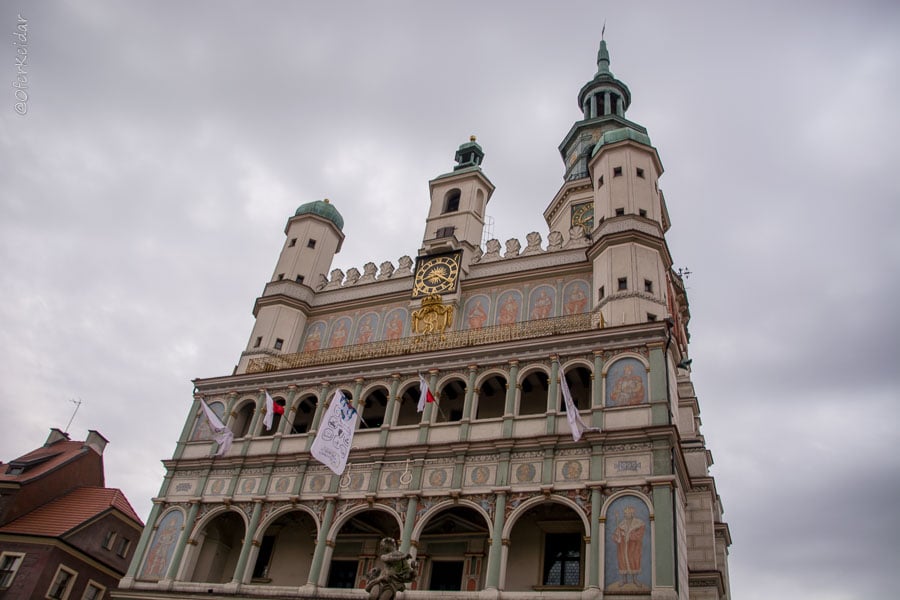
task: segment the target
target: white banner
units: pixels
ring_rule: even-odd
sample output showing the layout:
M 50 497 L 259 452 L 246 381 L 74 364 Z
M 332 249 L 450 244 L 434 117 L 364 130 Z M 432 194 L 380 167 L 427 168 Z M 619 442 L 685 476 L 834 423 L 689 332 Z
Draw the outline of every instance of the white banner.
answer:
M 354 435 L 358 417 L 357 411 L 350 404 L 339 389 L 333 397 L 321 420 L 316 437 L 310 449 L 312 456 L 328 467 L 337 475 L 341 475 L 345 468 Z

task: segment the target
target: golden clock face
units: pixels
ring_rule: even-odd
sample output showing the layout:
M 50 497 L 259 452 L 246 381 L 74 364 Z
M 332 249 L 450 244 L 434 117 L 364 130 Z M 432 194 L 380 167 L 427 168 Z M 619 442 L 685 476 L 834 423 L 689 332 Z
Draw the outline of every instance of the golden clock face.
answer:
M 430 295 L 447 293 L 455 290 L 458 280 L 461 252 L 428 257 L 420 257 L 416 269 L 413 293 L 413 297 L 418 297 Z
M 585 233 L 590 233 L 593 228 L 594 214 L 593 202 L 589 202 L 572 206 L 571 220 L 573 226 L 580 226 L 584 229 Z

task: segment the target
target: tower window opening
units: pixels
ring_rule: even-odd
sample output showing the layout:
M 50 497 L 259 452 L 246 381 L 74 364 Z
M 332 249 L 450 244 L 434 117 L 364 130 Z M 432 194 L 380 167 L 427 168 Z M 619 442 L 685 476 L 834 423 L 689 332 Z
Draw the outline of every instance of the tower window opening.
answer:
M 605 286 L 600 286 L 598 289 L 598 299 L 603 299 L 605 296 Z
M 645 292 L 652 293 L 653 291 L 653 283 L 651 280 L 645 279 L 644 282 L 644 288 Z
M 309 239 L 307 243 L 307 248 L 314 249 L 316 246 L 316 240 L 314 239 Z
M 615 216 L 624 216 L 625 212 L 625 209 L 623 208 L 616 208 L 615 211 Z
M 297 275 L 296 278 L 296 282 L 299 283 L 303 283 L 304 281 L 304 276 L 302 275 Z
M 289 242 L 289 247 L 294 247 L 296 244 L 297 240 L 296 238 L 292 238 Z
M 619 291 L 623 291 L 628 289 L 627 284 L 627 277 L 620 277 L 617 281 L 618 289 Z
M 601 175 L 598 180 L 597 183 L 597 187 L 599 188 L 603 186 L 604 184 L 604 179 L 603 175 Z
M 636 168 L 636 173 L 637 177 L 642 178 L 644 178 L 644 169 L 640 168 Z
M 284 279 L 285 275 L 284 273 L 279 273 L 277 277 L 278 281 L 280 281 Z
M 453 189 L 448 192 L 445 197 L 443 213 L 454 212 L 458 211 L 460 203 L 461 193 L 459 189 Z
M 614 177 L 618 177 L 622 175 L 622 168 L 623 167 L 619 166 L 618 167 L 614 167 L 613 172 Z
M 651 313 L 647 313 L 647 320 L 648 322 L 652 322 L 657 320 L 657 315 Z
M 255 339 L 253 347 L 256 348 L 261 347 L 262 337 L 260 336 Z
M 644 209 L 639 209 L 639 216 L 643 217 L 647 217 L 647 211 Z
M 284 340 L 280 338 L 277 338 L 275 342 L 274 347 L 276 350 L 280 350 L 283 348 Z
M 442 227 L 437 230 L 435 237 L 438 238 L 450 237 L 453 236 L 455 230 L 455 226 L 445 226 L 447 227 Z

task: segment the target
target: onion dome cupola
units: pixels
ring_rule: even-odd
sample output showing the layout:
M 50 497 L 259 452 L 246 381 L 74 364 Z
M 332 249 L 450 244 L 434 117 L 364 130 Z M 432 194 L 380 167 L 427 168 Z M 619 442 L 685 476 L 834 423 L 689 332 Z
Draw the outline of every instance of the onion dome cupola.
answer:
M 299 216 L 309 214 L 315 215 L 331 221 L 336 226 L 339 231 L 342 231 L 344 223 L 343 218 L 337 210 L 328 199 L 324 199 L 302 204 L 295 212 L 295 216 Z
M 455 154 L 455 159 L 458 163 L 454 167 L 454 171 L 470 167 L 480 167 L 484 157 L 484 152 L 480 145 L 476 141 L 474 134 L 467 143 L 460 145 Z
M 609 68 L 610 62 L 609 54 L 605 40 L 601 40 L 597 60 L 598 70 L 593 79 L 585 84 L 579 92 L 578 101 L 585 120 L 612 115 L 623 117 L 631 101 L 631 93 L 627 86 L 613 75 Z

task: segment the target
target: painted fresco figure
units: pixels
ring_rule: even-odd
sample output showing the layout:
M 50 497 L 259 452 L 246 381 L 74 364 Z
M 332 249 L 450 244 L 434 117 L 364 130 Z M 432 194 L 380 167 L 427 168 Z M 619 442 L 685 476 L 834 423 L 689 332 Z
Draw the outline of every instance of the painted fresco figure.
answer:
M 535 301 L 533 309 L 530 316 L 532 320 L 544 319 L 550 317 L 553 310 L 553 301 L 543 288 Z
M 509 295 L 501 306 L 499 313 L 499 324 L 506 325 L 516 323 L 519 309 L 519 304 L 513 296 L 514 295 Z
M 480 300 L 478 300 L 469 312 L 467 317 L 469 329 L 478 329 L 482 328 L 487 320 L 487 314 L 484 309 Z
M 587 298 L 580 286 L 574 286 L 568 297 L 568 300 L 565 307 L 567 315 L 579 314 L 584 312 L 587 304 Z
M 619 522 L 612 534 L 612 538 L 617 547 L 617 562 L 619 577 L 619 586 L 622 587 L 628 584 L 629 575 L 634 586 L 645 587 L 637 579 L 641 572 L 641 564 L 643 548 L 643 538 L 647 523 L 635 516 L 635 508 L 626 505 L 622 513 L 623 517 Z
M 610 398 L 615 406 L 628 406 L 642 403 L 644 399 L 644 387 L 642 378 L 634 373 L 634 369 L 633 365 L 626 365 L 622 375 L 616 381 L 610 396 Z
M 391 538 L 383 538 L 379 544 L 380 560 L 384 567 L 375 567 L 367 573 L 368 582 L 365 589 L 369 592 L 369 600 L 393 600 L 398 592 L 406 590 L 406 584 L 414 580 L 418 575 L 416 562 L 411 560 L 411 554 L 398 551 L 396 541 Z

